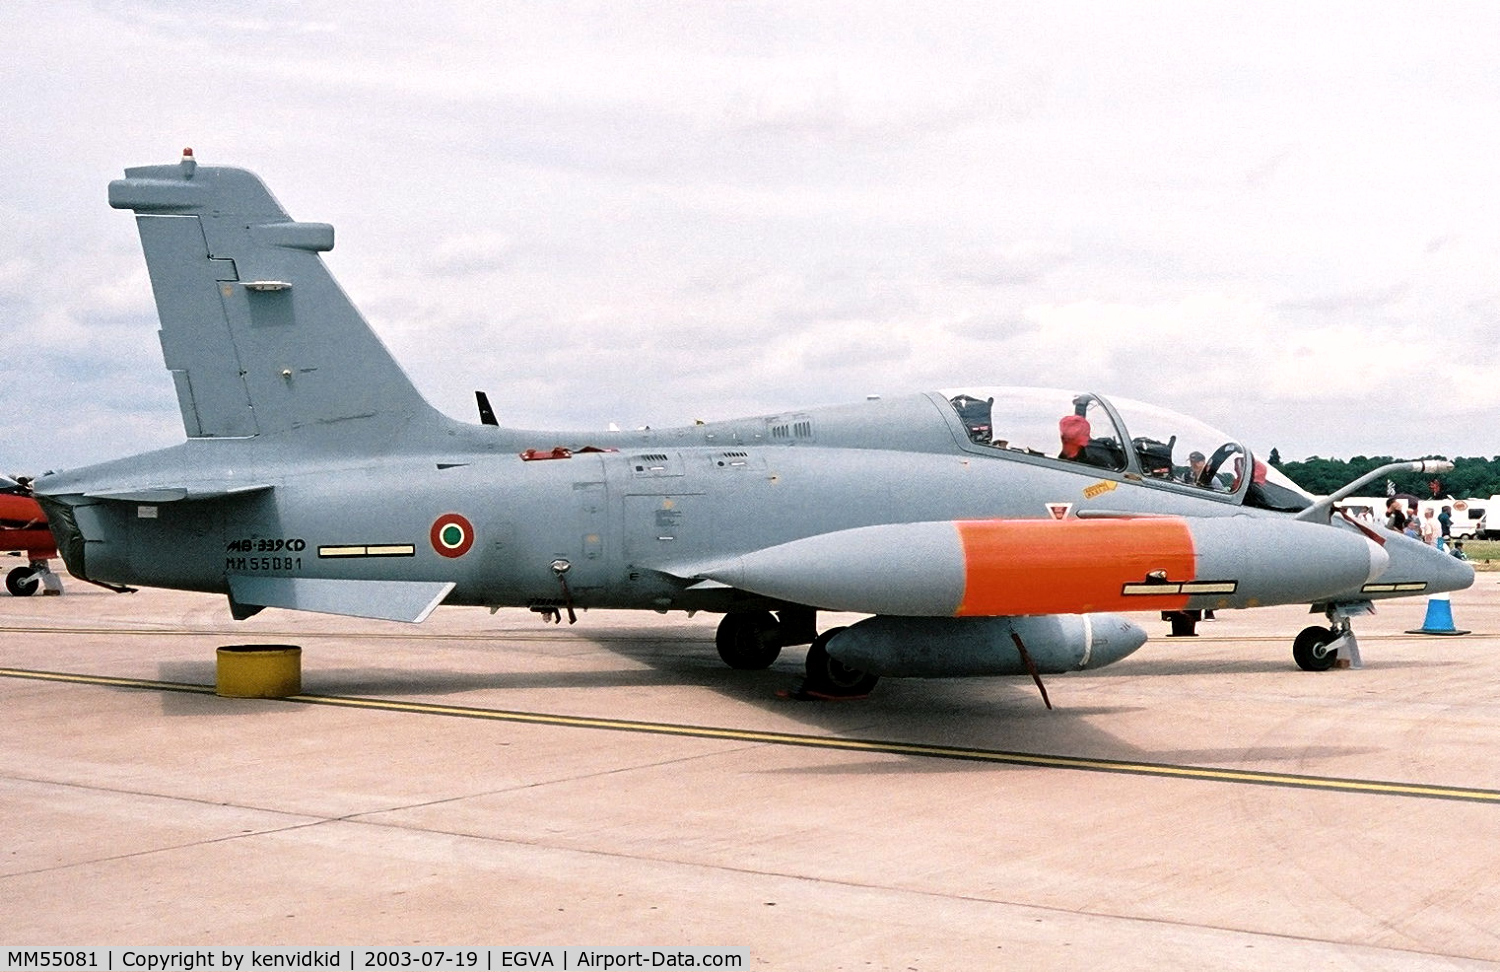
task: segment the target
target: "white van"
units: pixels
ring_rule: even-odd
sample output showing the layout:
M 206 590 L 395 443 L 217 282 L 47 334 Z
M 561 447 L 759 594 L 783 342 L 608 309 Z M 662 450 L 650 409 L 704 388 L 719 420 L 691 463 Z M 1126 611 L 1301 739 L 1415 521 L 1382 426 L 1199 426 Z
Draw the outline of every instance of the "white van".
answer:
M 1492 530 L 1488 521 L 1490 511 L 1500 497 L 1493 496 L 1489 499 L 1471 499 L 1451 501 L 1445 504 L 1451 507 L 1452 521 L 1450 531 L 1451 536 L 1458 539 L 1487 538 L 1500 531 L 1500 518 L 1499 516 Z
M 1443 507 L 1449 507 L 1451 516 L 1450 537 L 1456 539 L 1486 538 L 1500 533 L 1500 515 L 1496 516 L 1496 521 L 1492 526 L 1487 518 L 1492 509 L 1500 510 L 1500 496 L 1493 496 L 1488 499 L 1460 499 L 1422 500 L 1419 504 L 1419 517 L 1428 509 L 1432 509 L 1435 518 L 1440 515 Z

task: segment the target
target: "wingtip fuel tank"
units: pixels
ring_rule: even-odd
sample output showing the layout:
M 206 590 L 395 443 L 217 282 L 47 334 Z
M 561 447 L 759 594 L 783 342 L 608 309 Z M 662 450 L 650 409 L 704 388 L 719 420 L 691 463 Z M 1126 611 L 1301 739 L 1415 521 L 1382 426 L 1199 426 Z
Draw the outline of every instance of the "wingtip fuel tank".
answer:
M 797 599 L 824 609 L 886 615 L 932 617 L 983 617 L 1201 608 L 1236 608 L 1316 601 L 1370 582 L 1384 571 L 1390 559 L 1382 547 L 1356 531 L 1269 517 L 1236 516 L 1215 518 L 1145 517 L 1108 519 L 943 521 L 875 525 L 821 534 L 751 552 L 699 571 L 702 577 L 770 597 Z

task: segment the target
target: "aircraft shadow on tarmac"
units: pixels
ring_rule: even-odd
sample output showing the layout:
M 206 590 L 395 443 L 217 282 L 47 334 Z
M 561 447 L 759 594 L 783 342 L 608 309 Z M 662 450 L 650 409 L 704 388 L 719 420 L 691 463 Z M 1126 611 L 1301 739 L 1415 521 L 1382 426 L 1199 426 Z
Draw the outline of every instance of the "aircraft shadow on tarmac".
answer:
M 1338 746 L 1321 744 L 1309 746 L 1264 746 L 1254 745 L 1244 748 L 1229 747 L 1154 751 L 1150 757 L 1153 762 L 1201 766 L 1220 766 L 1237 764 L 1245 761 L 1268 762 L 1316 761 L 1376 754 L 1386 751 L 1379 746 Z
M 1046 709 L 1029 678 L 884 679 L 868 699 L 839 702 L 801 702 L 780 697 L 775 693 L 797 682 L 801 672 L 801 649 L 791 649 L 767 672 L 737 672 L 722 667 L 711 645 L 670 654 L 652 651 L 649 645 L 609 645 L 605 647 L 648 664 L 659 664 L 684 674 L 683 682 L 700 684 L 734 700 L 790 715 L 813 731 L 842 737 L 1128 761 L 1211 766 L 1235 765 L 1249 758 L 1260 764 L 1293 764 L 1309 759 L 1360 756 L 1380 751 L 1366 746 L 1301 745 L 1149 750 L 1123 740 L 1108 729 L 1109 718 L 1141 711 L 1147 705 L 1070 705 L 1073 683 L 1100 678 L 1104 671 L 1048 677 L 1047 684 L 1056 709 Z M 998 766 L 957 759 L 893 758 L 889 754 L 873 755 L 866 761 L 850 762 L 847 754 L 818 765 L 769 771 L 775 773 L 906 773 L 916 766 L 925 771 L 958 772 Z M 1308 674 L 1268 661 L 1263 670 L 1299 678 Z M 1184 674 L 1205 672 L 1189 665 Z
M 1132 707 L 1086 707 L 1067 704 L 1069 675 L 1047 679 L 1056 709 L 1048 712 L 1031 681 L 1023 678 L 963 679 L 885 679 L 869 698 L 843 701 L 801 701 L 786 696 L 801 683 L 803 648 L 789 648 L 769 670 L 737 671 L 724 666 L 710 640 L 685 641 L 678 631 L 661 639 L 579 635 L 579 641 L 633 662 L 628 668 L 465 671 L 362 666 L 338 667 L 334 649 L 312 657 L 304 645 L 303 690 L 308 694 L 417 700 L 423 697 L 475 695 L 454 704 L 530 711 L 539 708 L 536 698 L 509 700 L 510 692 L 556 689 L 569 692 L 611 688 L 698 687 L 740 704 L 754 706 L 801 723 L 808 734 L 970 747 L 1095 754 L 1120 749 L 1121 742 L 1088 721 L 1093 717 L 1128 712 Z M 166 692 L 163 697 L 163 715 L 242 714 L 241 699 L 225 705 L 203 695 Z M 158 679 L 170 682 L 213 686 L 217 674 L 213 661 L 172 661 L 159 664 Z M 653 714 L 636 711 L 625 717 L 681 724 L 723 724 L 726 720 L 677 706 Z M 492 656 L 497 666 L 506 665 L 503 645 Z M 871 758 L 889 764 L 887 755 Z
M 1168 653 L 1148 658 L 1133 657 L 1124 662 L 1090 675 L 1097 679 L 1169 676 L 1201 676 L 1207 674 L 1284 674 L 1290 678 L 1340 678 L 1338 671 L 1306 673 L 1296 669 L 1286 657 L 1247 658 L 1227 660 L 1220 658 L 1196 659 L 1183 654 Z M 1366 669 L 1428 669 L 1459 664 L 1439 659 L 1427 660 L 1398 660 L 1366 657 L 1362 663 Z M 1365 654 L 1376 654 L 1367 649 Z
M 401 699 L 481 693 L 484 697 L 462 700 L 468 706 L 533 710 L 537 699 L 508 703 L 506 695 L 513 691 L 697 686 L 730 700 L 790 718 L 815 735 L 1116 760 L 1207 765 L 1233 764 L 1249 757 L 1259 764 L 1304 761 L 1311 755 L 1320 757 L 1359 756 L 1373 751 L 1367 747 L 1307 746 L 1145 750 L 1108 731 L 1108 717 L 1128 715 L 1146 705 L 1070 705 L 1070 683 L 1120 675 L 1286 674 L 1290 677 L 1314 677 L 1290 670 L 1281 659 L 1196 660 L 1178 655 L 1131 662 L 1125 669 L 1047 678 L 1055 709 L 1048 711 L 1029 679 L 884 679 L 869 698 L 844 701 L 801 701 L 785 696 L 802 680 L 802 648 L 789 648 L 769 670 L 737 671 L 724 666 L 710 641 L 684 641 L 680 631 L 659 640 L 578 633 L 579 641 L 633 662 L 632 667 L 587 670 L 463 671 L 385 667 L 307 667 L 303 687 L 308 694 Z M 852 763 L 846 753 L 814 766 L 770 772 L 858 773 L 995 769 L 994 764 L 875 754 Z M 239 701 L 227 706 L 201 695 L 164 693 L 163 715 L 243 714 Z M 161 680 L 212 686 L 216 675 L 213 661 L 173 661 L 158 666 Z M 723 716 L 695 718 L 695 710 L 676 707 L 657 714 L 668 723 L 724 722 Z M 1417 667 L 1411 662 L 1366 663 L 1370 667 Z M 269 704 L 289 716 L 303 707 Z M 498 664 L 505 664 L 503 647 L 492 656 Z M 332 651 L 317 660 L 337 664 Z M 651 719 L 637 712 L 628 717 Z

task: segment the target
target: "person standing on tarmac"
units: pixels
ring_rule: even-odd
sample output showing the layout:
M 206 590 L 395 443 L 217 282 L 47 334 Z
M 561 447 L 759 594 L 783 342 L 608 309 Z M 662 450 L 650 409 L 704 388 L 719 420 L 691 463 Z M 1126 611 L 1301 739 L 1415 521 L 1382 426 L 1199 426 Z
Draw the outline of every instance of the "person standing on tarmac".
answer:
M 1392 498 L 1387 500 L 1385 527 L 1397 533 L 1403 533 L 1407 525 L 1407 518 L 1400 499 Z
M 1424 511 L 1418 525 L 1419 537 L 1423 543 L 1429 546 L 1438 546 L 1439 527 L 1432 509 L 1428 508 Z

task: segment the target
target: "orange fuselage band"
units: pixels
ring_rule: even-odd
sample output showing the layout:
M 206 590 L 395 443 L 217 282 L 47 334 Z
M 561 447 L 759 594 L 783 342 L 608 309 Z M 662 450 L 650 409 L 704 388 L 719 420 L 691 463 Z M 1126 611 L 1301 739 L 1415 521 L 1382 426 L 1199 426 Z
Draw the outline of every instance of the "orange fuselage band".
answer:
M 1178 593 L 1158 595 L 1124 594 L 1125 585 L 1141 585 L 1155 574 L 1176 585 L 1195 577 L 1195 550 L 1187 522 L 1172 517 L 1110 520 L 1011 520 L 959 521 L 957 525 L 966 565 L 966 586 L 957 616 L 1083 613 L 1130 610 L 1172 610 L 1185 608 L 1188 596 Z

